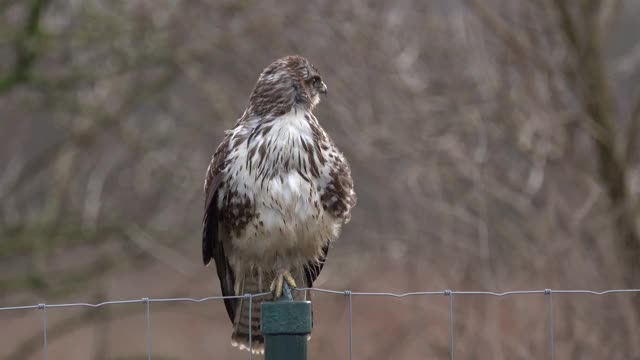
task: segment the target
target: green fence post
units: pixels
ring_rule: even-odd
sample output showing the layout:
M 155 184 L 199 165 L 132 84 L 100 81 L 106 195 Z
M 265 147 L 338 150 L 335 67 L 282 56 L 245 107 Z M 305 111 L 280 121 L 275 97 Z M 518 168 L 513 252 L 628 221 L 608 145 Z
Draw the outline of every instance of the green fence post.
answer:
M 276 301 L 272 302 L 264 302 L 261 306 L 261 321 L 262 331 L 265 341 L 265 360 L 307 360 L 307 338 L 311 331 L 312 326 L 311 313 L 311 303 L 308 301 L 293 301 L 290 291 L 285 282 L 283 292 L 283 296 Z

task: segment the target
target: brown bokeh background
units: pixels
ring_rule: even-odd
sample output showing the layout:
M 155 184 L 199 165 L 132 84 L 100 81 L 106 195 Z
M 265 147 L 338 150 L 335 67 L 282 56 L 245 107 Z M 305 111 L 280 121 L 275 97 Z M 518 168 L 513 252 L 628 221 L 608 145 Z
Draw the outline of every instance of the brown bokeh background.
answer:
M 533 1 L 491 0 L 310 1 L 98 0 L 5 0 L 0 3 L 0 306 L 164 297 L 202 297 L 220 294 L 214 270 L 201 265 L 200 245 L 204 173 L 213 150 L 244 109 L 258 73 L 275 58 L 294 53 L 305 55 L 319 68 L 330 92 L 315 114 L 351 162 L 359 201 L 316 286 L 338 290 L 399 292 L 425 290 L 607 289 L 640 287 L 640 5 L 634 0 Z M 353 298 L 353 351 L 356 359 L 447 359 L 449 355 L 449 316 L 446 296 L 401 298 Z M 459 295 L 455 298 L 456 359 L 538 359 L 548 357 L 548 328 L 545 295 L 498 298 Z M 640 359 L 640 295 L 624 294 L 602 296 L 554 295 L 556 359 Z M 146 359 L 145 308 L 141 303 L 94 308 L 48 309 L 49 359 Z M 244 359 L 249 357 L 228 345 L 231 327 L 221 302 L 151 304 L 153 359 Z M 310 345 L 310 359 L 348 359 L 347 301 L 343 295 L 317 294 L 314 301 L 315 326 Z M 42 359 L 41 316 L 37 310 L 0 311 L 0 359 Z

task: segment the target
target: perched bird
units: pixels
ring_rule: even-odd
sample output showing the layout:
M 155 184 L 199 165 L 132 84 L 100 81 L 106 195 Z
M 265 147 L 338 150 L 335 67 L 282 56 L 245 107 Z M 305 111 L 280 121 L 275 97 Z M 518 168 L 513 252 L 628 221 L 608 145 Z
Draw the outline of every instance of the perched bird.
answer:
M 308 60 L 300 56 L 287 56 L 272 63 L 261 73 L 250 96 L 248 106 L 233 128 L 225 132 L 224 139 L 215 152 L 206 173 L 202 247 L 203 261 L 206 266 L 214 259 L 223 295 L 234 296 L 246 294 L 271 293 L 265 297 L 255 297 L 252 301 L 251 319 L 249 319 L 249 301 L 245 298 L 225 299 L 225 307 L 233 325 L 232 344 L 243 349 L 249 349 L 249 326 L 252 326 L 252 351 L 263 352 L 264 340 L 260 332 L 260 302 L 272 300 L 281 296 L 284 281 L 291 287 L 310 288 L 321 271 L 331 242 L 337 239 L 342 225 L 348 222 L 356 200 L 350 168 L 344 156 L 320 125 L 312 112 L 327 88 L 318 71 Z M 294 299 L 309 299 L 309 293 L 294 290 Z

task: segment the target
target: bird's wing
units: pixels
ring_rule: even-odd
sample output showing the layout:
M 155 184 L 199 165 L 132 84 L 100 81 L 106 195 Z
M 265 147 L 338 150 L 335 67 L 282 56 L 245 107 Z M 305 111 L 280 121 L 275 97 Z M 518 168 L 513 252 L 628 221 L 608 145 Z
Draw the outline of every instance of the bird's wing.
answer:
M 324 265 L 328 253 L 329 247 L 329 243 L 322 248 L 322 254 L 318 261 L 312 261 L 308 263 L 304 266 L 305 278 L 307 282 L 304 287 L 312 287 L 314 282 L 319 275 Z
M 345 223 L 349 221 L 351 208 L 356 205 L 357 199 L 354 189 L 353 182 L 349 165 L 345 157 L 339 151 L 328 137 L 324 136 L 329 146 L 333 156 L 328 157 L 329 161 L 328 166 L 329 171 L 323 172 L 321 176 L 327 177 L 322 182 L 326 184 L 321 190 L 320 197 L 323 209 L 336 218 L 341 220 Z M 322 254 L 317 261 L 312 261 L 305 265 L 305 273 L 308 287 L 312 287 L 313 282 L 317 279 L 324 265 L 329 249 L 329 243 L 322 248 Z
M 328 164 L 328 173 L 323 173 L 325 186 L 321 190 L 320 199 L 324 210 L 336 218 L 341 220 L 346 224 L 350 219 L 351 209 L 356 205 L 357 199 L 349 165 L 345 157 L 335 146 L 332 142 L 330 142 L 333 154 Z
M 221 218 L 218 203 L 218 197 L 223 196 L 221 187 L 225 174 L 226 163 L 229 150 L 230 133 L 226 133 L 223 141 L 217 149 L 211 161 L 207 171 L 205 183 L 205 205 L 203 221 L 202 255 L 204 264 L 208 265 L 212 259 L 214 260 L 223 296 L 234 296 L 235 277 L 229 262 L 223 246 L 224 234 L 220 226 Z M 230 319 L 234 322 L 238 299 L 224 299 L 225 306 Z

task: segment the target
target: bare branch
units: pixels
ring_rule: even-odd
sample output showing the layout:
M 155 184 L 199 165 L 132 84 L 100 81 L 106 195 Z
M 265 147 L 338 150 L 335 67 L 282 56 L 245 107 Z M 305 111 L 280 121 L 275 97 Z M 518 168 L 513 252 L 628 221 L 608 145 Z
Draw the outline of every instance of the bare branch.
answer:
M 28 15 L 23 29 L 17 36 L 14 42 L 15 61 L 12 72 L 4 77 L 0 78 L 0 94 L 7 92 L 14 86 L 28 80 L 31 69 L 36 59 L 38 51 L 36 41 L 40 33 L 40 23 L 42 15 L 46 7 L 50 0 L 32 0 Z
M 530 62 L 547 72 L 553 71 L 550 65 L 527 41 L 515 31 L 511 29 L 487 6 L 486 2 L 479 0 L 466 0 L 465 3 L 471 8 L 473 13 L 490 29 L 492 33 L 502 40 L 505 44 L 512 52 L 526 61 Z
M 598 19 L 597 21 L 600 33 L 604 34 L 608 34 L 611 27 L 611 25 L 616 18 L 620 11 L 622 6 L 620 0 L 602 0 L 599 5 L 600 5 L 598 13 Z
M 577 26 L 574 19 L 573 19 L 567 2 L 563 0 L 553 0 L 560 17 L 561 27 L 569 43 L 574 49 L 576 52 L 581 53 L 582 45 Z
M 626 154 L 626 158 L 629 163 L 637 160 L 636 158 L 638 153 L 640 150 L 640 97 L 639 95 L 633 106 L 631 114 L 627 131 Z

